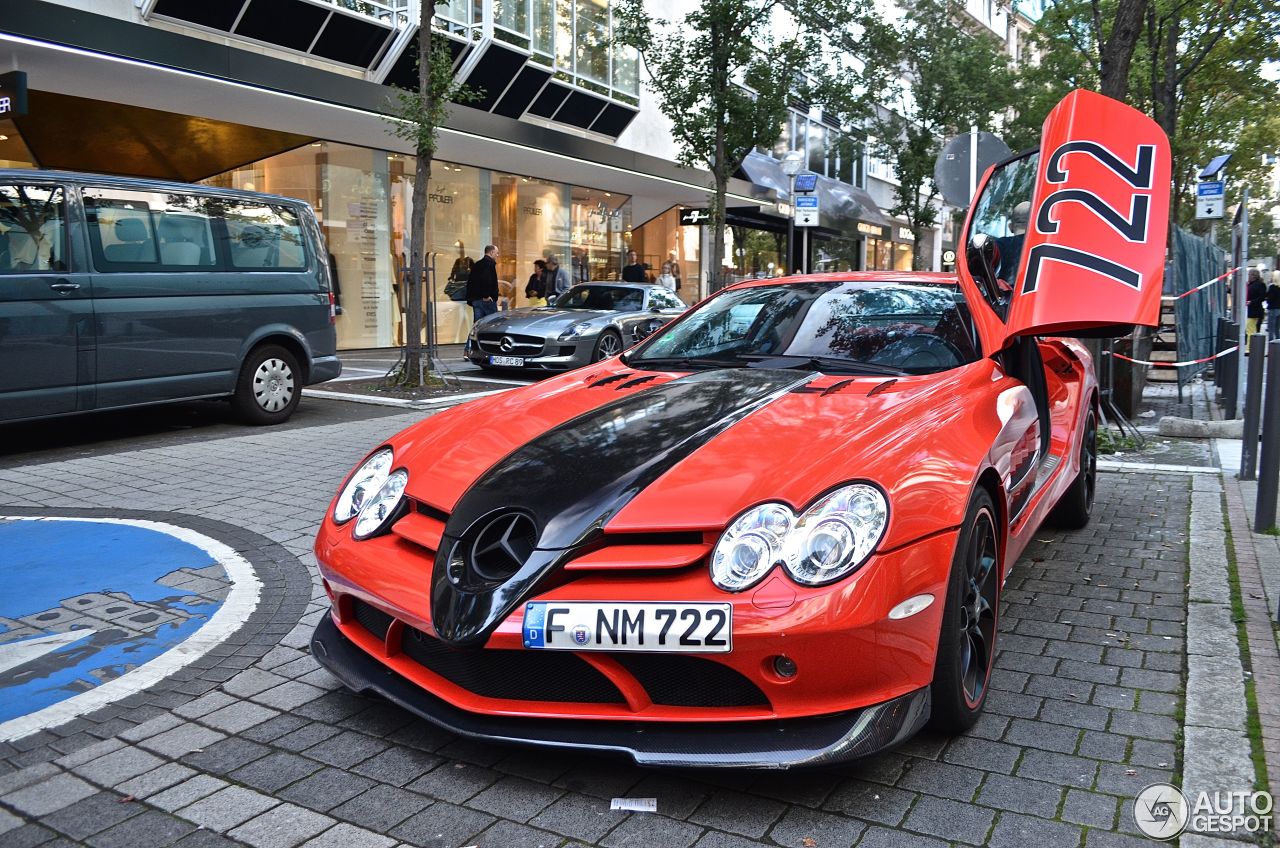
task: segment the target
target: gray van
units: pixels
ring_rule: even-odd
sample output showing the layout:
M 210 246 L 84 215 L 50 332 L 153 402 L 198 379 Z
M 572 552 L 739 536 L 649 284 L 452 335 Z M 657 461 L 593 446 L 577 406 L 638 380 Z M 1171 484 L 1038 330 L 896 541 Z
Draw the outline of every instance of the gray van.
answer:
M 199 398 L 229 397 L 238 414 L 249 423 L 270 424 L 286 421 L 298 404 L 302 387 L 338 377 L 342 368 L 336 355 L 335 296 L 323 237 L 310 206 L 296 199 L 177 183 L 62 172 L 0 169 L 0 421 L 4 422 Z

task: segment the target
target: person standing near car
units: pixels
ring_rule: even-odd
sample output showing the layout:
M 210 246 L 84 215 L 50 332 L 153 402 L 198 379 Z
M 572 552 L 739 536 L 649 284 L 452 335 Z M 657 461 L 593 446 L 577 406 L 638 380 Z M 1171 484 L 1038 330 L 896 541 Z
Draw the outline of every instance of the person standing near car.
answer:
M 467 282 L 467 301 L 472 307 L 474 321 L 478 323 L 482 318 L 497 313 L 497 301 L 500 295 L 496 267 L 497 248 L 493 245 L 485 245 L 483 257 L 473 264 Z
M 1267 291 L 1266 285 L 1262 282 L 1261 273 L 1255 268 L 1249 271 L 1246 293 L 1247 314 L 1246 331 L 1248 336 L 1259 332 L 1265 313 L 1264 303 Z
M 525 288 L 524 294 L 529 306 L 546 306 L 546 295 L 547 287 L 546 274 L 547 262 L 541 258 L 534 261 L 535 271 L 530 277 Z
M 1268 335 L 1271 340 L 1280 338 L 1280 271 L 1272 272 L 1272 281 L 1266 290 L 1265 299 Z
M 644 265 L 639 262 L 637 254 L 635 250 L 629 250 L 627 254 L 627 263 L 622 269 L 622 280 L 625 282 L 640 283 L 644 283 L 648 282 L 648 276 Z
M 553 254 L 547 258 L 547 273 L 551 283 L 550 288 L 557 296 L 566 292 L 571 288 L 571 280 L 568 271 L 560 265 L 558 256 Z

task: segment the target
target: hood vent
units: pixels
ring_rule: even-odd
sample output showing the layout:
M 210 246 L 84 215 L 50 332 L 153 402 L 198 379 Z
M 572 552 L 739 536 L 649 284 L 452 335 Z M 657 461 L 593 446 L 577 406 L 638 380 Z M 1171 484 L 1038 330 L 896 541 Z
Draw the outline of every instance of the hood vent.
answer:
M 620 390 L 633 387 L 657 379 L 659 375 L 657 374 L 650 374 L 652 375 L 643 376 L 632 379 L 616 387 L 616 390 Z
M 589 384 L 589 387 L 594 388 L 625 380 L 634 376 L 634 372 L 628 372 L 624 373 L 607 376 Z

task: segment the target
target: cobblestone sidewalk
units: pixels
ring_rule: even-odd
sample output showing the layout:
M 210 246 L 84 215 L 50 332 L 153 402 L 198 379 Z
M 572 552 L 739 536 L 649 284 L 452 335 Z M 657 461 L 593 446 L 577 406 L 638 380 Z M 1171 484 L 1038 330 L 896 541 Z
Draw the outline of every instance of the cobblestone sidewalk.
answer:
M 381 846 L 655 846 L 733 848 L 761 845 L 807 848 L 963 845 L 1024 846 L 1149 846 L 1133 825 L 1130 800 L 1146 784 L 1178 778 L 1184 677 L 1189 476 L 1173 474 L 1102 474 L 1094 523 L 1082 533 L 1044 532 L 1017 565 L 1004 593 L 1001 650 L 987 713 L 970 735 L 952 740 L 924 734 L 897 751 L 837 769 L 786 773 L 645 771 L 614 759 L 527 751 L 462 741 L 385 704 L 347 694 L 306 653 L 309 632 L 325 609 L 309 548 L 317 522 L 337 482 L 377 441 L 420 417 L 414 415 L 279 432 L 252 430 L 239 437 L 110 455 L 71 458 L 0 471 L 3 508 L 60 514 L 86 508 L 170 521 L 222 539 L 253 561 L 267 591 L 248 626 L 202 662 L 126 702 L 0 748 L 0 842 L 5 848 L 76 843 L 98 846 Z M 658 814 L 611 812 L 610 797 L 657 797 Z

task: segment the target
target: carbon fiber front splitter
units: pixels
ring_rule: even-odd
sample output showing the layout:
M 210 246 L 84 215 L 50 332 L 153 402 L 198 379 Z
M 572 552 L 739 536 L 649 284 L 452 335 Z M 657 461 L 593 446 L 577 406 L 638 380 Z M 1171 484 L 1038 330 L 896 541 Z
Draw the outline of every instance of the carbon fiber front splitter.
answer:
M 327 614 L 318 625 L 311 643 L 313 656 L 353 691 L 377 694 L 444 728 L 464 736 L 533 746 L 624 753 L 643 766 L 718 767 L 779 769 L 825 765 L 866 756 L 899 744 L 915 734 L 930 716 L 930 700 L 927 686 L 885 703 L 837 714 L 799 719 L 728 722 L 633 722 L 499 717 L 468 712 L 448 704 L 377 661 L 343 635 Z

